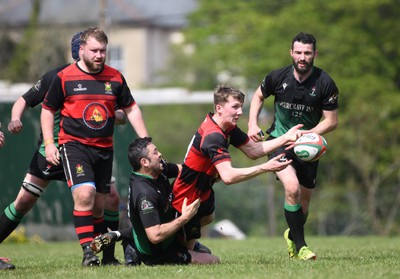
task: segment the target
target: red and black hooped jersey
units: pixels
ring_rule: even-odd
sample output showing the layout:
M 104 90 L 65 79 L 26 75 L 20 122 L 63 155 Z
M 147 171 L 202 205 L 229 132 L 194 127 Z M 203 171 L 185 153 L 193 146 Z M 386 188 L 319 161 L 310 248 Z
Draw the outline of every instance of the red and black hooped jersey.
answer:
M 173 204 L 174 208 L 180 212 L 182 207 L 183 201 L 186 196 L 188 205 L 200 197 L 202 202 L 206 200 L 210 196 L 213 184 L 219 177 L 215 166 L 222 162 L 231 161 L 230 154 L 228 148 L 230 144 L 238 148 L 247 143 L 249 139 L 246 133 L 236 126 L 225 132 L 216 124 L 212 118 L 213 114 L 209 113 L 206 118 L 197 131 L 188 147 L 188 151 L 183 163 L 182 170 L 175 182 L 173 186 L 174 199 Z
M 133 106 L 135 102 L 124 78 L 120 72 L 115 69 L 105 65 L 101 72 L 94 74 L 90 74 L 82 71 L 76 63 L 60 71 L 53 80 L 43 103 L 44 109 L 56 110 L 61 109 L 61 117 L 59 139 L 60 144 L 72 141 L 76 141 L 86 145 L 103 148 L 113 148 L 113 135 L 116 109 Z

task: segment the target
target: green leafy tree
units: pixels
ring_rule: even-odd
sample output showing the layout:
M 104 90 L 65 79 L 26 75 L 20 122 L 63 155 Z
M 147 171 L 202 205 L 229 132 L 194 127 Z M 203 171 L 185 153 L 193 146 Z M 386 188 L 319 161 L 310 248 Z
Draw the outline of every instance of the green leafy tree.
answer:
M 29 67 L 30 62 L 29 57 L 31 51 L 32 45 L 33 47 L 32 41 L 35 35 L 38 25 L 38 20 L 40 8 L 40 0 L 34 0 L 33 3 L 33 7 L 29 21 L 30 23 L 27 29 L 25 30 L 22 41 L 18 44 L 14 54 L 13 59 L 11 59 L 10 64 L 6 72 L 6 78 L 7 78 L 15 82 L 20 82 L 24 80 L 24 74 Z
M 15 82 L 35 82 L 42 74 L 59 65 L 66 63 L 67 60 L 64 54 L 70 52 L 65 49 L 64 43 L 58 39 L 62 36 L 62 31 L 40 27 L 38 21 L 41 4 L 41 0 L 34 0 L 28 26 L 24 30 L 22 37 L 19 41 L 15 42 L 10 39 L 9 32 L 3 27 L 2 35 L 5 39 L 0 45 L 2 52 L 0 56 L 0 61 L 4 66 L 0 71 L 5 79 Z

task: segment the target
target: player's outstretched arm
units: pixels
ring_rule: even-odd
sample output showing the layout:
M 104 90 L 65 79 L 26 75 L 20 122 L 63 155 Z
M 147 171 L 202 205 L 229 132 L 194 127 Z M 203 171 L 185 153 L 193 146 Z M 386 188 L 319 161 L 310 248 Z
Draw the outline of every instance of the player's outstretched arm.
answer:
M 305 131 L 300 130 L 303 126 L 303 124 L 298 124 L 290 129 L 287 133 L 277 138 L 271 140 L 260 142 L 255 142 L 251 140 L 246 143 L 238 148 L 247 156 L 252 159 L 256 159 L 266 155 L 270 153 L 281 146 L 293 144 Z
M 266 172 L 274 172 L 279 171 L 287 167 L 293 160 L 279 161 L 285 154 L 281 154 L 262 164 L 250 167 L 244 168 L 233 168 L 230 161 L 225 161 L 220 163 L 216 165 L 216 168 L 222 181 L 226 184 L 229 185 L 248 180 Z
M 268 153 L 267 154 L 271 153 L 275 149 L 284 145 L 289 145 L 294 144 L 295 141 L 305 133 L 305 131 L 304 130 L 300 130 L 303 126 L 303 124 L 297 124 L 297 125 L 288 130 L 285 134 L 279 137 L 272 140 L 266 141 L 262 143 L 264 148 L 264 151 Z

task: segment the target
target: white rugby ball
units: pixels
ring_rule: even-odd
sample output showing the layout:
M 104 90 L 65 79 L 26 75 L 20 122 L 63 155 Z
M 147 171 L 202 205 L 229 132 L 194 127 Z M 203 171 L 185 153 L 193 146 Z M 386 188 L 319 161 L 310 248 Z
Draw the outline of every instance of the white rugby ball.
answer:
M 304 161 L 309 162 L 315 161 L 321 158 L 326 153 L 327 149 L 327 143 L 325 139 L 321 135 L 314 133 L 309 133 L 303 135 L 296 140 L 294 148 L 294 152 L 298 158 Z

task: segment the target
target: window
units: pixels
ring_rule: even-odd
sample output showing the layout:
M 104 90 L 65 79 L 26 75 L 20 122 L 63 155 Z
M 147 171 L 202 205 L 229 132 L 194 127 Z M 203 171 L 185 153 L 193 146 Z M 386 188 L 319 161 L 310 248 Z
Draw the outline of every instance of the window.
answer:
M 119 70 L 122 74 L 124 71 L 124 65 L 122 49 L 121 47 L 111 46 L 108 51 L 109 56 L 108 61 L 108 65 Z

